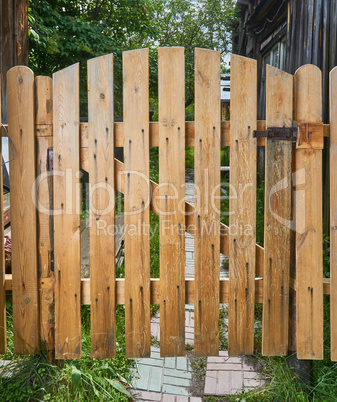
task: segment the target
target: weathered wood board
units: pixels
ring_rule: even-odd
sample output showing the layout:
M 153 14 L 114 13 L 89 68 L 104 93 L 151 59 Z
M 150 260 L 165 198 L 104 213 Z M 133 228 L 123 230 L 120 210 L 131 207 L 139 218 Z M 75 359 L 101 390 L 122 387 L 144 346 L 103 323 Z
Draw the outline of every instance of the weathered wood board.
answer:
M 28 67 L 13 67 L 7 74 L 9 126 L 9 135 L 12 141 L 15 155 L 15 159 L 11 162 L 10 175 L 11 189 L 10 198 L 12 217 L 11 227 L 12 233 L 12 262 L 13 284 L 13 315 L 14 353 L 36 353 L 40 347 L 39 336 L 38 300 L 37 239 L 36 211 L 34 203 L 35 199 L 31 192 L 34 194 L 35 166 L 35 159 L 34 92 L 34 74 Z
M 288 351 L 289 290 L 291 213 L 292 169 L 292 153 L 293 143 L 287 140 L 277 141 L 268 139 L 265 146 L 265 209 L 264 232 L 264 276 L 262 342 L 262 355 L 287 355 Z M 266 115 L 267 127 L 291 127 L 293 114 L 293 76 L 271 66 L 267 65 L 266 74 Z
M 113 231 L 106 229 L 113 227 L 115 222 L 114 157 L 114 134 L 113 55 L 106 55 L 88 61 L 88 101 L 89 123 L 89 180 L 91 185 L 90 190 L 90 261 L 91 295 L 91 356 L 95 358 L 113 358 L 115 354 L 116 321 L 115 292 L 115 239 Z
M 296 149 L 296 208 L 296 259 L 297 281 L 296 304 L 296 323 L 297 355 L 299 359 L 323 359 L 323 266 L 322 243 L 322 150 Z M 313 65 L 304 65 L 295 72 L 294 89 L 294 118 L 299 123 L 318 123 L 322 121 L 322 88 L 321 71 Z
M 254 341 L 254 298 L 256 253 L 255 249 L 256 235 L 256 138 L 253 138 L 253 132 L 256 128 L 257 78 L 256 60 L 235 55 L 231 55 L 231 120 L 230 137 L 231 141 L 230 154 L 231 167 L 230 176 L 230 196 L 229 241 L 229 269 L 230 287 L 228 337 L 230 355 L 245 355 L 253 353 Z
M 37 180 L 36 185 L 38 208 L 37 213 L 38 235 L 38 262 L 39 284 L 39 312 L 41 347 L 47 354 L 51 361 L 55 355 L 55 323 L 54 284 L 55 280 L 53 266 L 52 268 L 54 233 L 52 209 L 53 211 L 53 180 L 51 168 L 49 160 L 49 153 L 53 148 L 52 125 L 53 120 L 52 93 L 52 79 L 49 77 L 39 76 L 35 78 L 35 124 L 36 146 L 36 174 Z
M 195 250 L 195 312 L 194 347 L 196 356 L 218 355 L 219 341 L 219 286 L 220 264 L 220 134 L 221 130 L 220 113 L 220 52 L 196 48 L 195 53 L 195 185 L 196 189 L 195 196 L 195 203 L 194 222 L 196 229 L 194 246 Z
M 53 137 L 54 159 L 54 249 L 56 283 L 55 292 L 55 358 L 60 359 L 73 359 L 81 357 L 81 278 L 80 241 L 80 199 L 79 126 L 79 64 L 76 64 L 53 74 Z
M 149 148 L 149 60 L 148 49 L 142 49 L 123 52 L 123 75 L 124 135 L 125 139 L 124 148 L 124 163 L 125 187 L 124 210 L 125 248 L 125 283 L 126 287 L 125 312 L 125 327 L 126 357 L 150 357 L 151 336 L 150 325 L 150 216 Z
M 159 185 L 158 189 L 160 226 L 160 281 L 161 285 L 160 322 L 160 346 L 161 356 L 185 356 L 185 232 L 184 228 L 185 220 L 184 212 L 185 184 L 185 69 L 184 48 L 159 48 L 158 55 L 158 83 L 159 105 Z

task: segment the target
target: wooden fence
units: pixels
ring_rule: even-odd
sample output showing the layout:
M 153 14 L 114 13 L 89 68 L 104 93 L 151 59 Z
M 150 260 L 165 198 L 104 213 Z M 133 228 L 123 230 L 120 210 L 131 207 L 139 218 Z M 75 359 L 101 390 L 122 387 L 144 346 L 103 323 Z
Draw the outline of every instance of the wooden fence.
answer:
M 116 346 L 116 304 L 124 304 L 126 351 L 128 357 L 150 357 L 150 304 L 160 304 L 161 356 L 182 356 L 185 352 L 185 303 L 195 303 L 194 351 L 197 356 L 217 355 L 219 347 L 219 303 L 229 303 L 229 355 L 253 354 L 254 344 L 254 309 L 256 303 L 263 303 L 262 350 L 263 355 L 287 355 L 289 350 L 296 350 L 300 359 L 323 359 L 323 294 L 331 294 L 331 360 L 337 360 L 337 257 L 337 185 L 331 173 L 331 280 L 323 278 L 322 235 L 322 150 L 325 136 L 330 136 L 330 153 L 331 172 L 337 167 L 337 69 L 331 71 L 331 125 L 322 125 L 322 94 L 320 69 L 311 65 L 302 66 L 293 76 L 268 66 L 266 88 L 266 121 L 257 121 L 256 61 L 233 55 L 231 61 L 231 122 L 220 122 L 220 54 L 214 51 L 195 49 L 195 122 L 185 122 L 184 48 L 160 48 L 158 58 L 159 122 L 149 122 L 149 55 L 147 49 L 123 52 L 123 123 L 114 123 L 113 54 L 88 61 L 88 97 L 89 123 L 80 123 L 79 94 L 79 64 L 73 65 L 49 77 L 35 77 L 27 67 L 14 67 L 8 73 L 8 127 L 16 158 L 10 165 L 12 238 L 12 275 L 5 275 L 3 263 L 0 290 L 0 352 L 6 351 L 5 291 L 13 290 L 14 353 L 35 353 L 44 347 L 58 359 L 81 358 L 81 304 L 91 304 L 91 353 L 94 358 L 113 358 Z M 81 279 L 80 222 L 80 169 L 88 171 L 92 194 L 90 205 L 90 279 Z M 125 257 L 125 279 L 116 279 L 114 236 L 97 228 L 115 223 L 114 190 L 124 193 Z M 256 244 L 256 146 L 264 146 L 266 159 L 265 187 L 264 248 Z M 230 146 L 230 206 L 229 227 L 220 222 L 220 152 L 222 146 Z M 147 229 L 151 210 L 160 214 L 160 279 L 150 278 L 150 235 Z M 195 146 L 195 185 L 199 192 L 194 205 L 185 201 L 185 146 Z M 290 127 L 297 121 L 296 141 L 255 138 L 254 131 L 274 127 Z M 185 229 L 194 236 L 195 258 L 195 280 L 185 279 Z M 149 147 L 159 147 L 159 184 L 149 180 Z M 229 279 L 219 279 L 220 252 L 229 257 Z M 124 147 L 124 164 L 114 158 L 114 147 Z M 295 306 L 296 320 L 289 320 Z M 296 328 L 296 336 L 287 337 Z

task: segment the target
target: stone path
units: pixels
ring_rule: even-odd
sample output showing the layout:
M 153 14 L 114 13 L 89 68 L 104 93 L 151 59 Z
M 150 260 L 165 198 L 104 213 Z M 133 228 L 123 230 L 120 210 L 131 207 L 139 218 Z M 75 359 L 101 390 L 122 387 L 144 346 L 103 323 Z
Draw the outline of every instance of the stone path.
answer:
M 134 396 L 136 401 L 193 402 L 201 402 L 202 398 L 191 396 L 189 390 L 193 372 L 188 356 L 173 358 L 161 358 L 159 347 L 151 346 L 151 358 L 141 359 L 136 360 L 136 366 L 133 371 L 132 387 Z M 220 351 L 218 357 L 208 357 L 206 363 L 206 371 L 204 391 L 204 395 L 211 395 L 220 396 L 231 395 L 241 391 L 260 387 L 264 385 L 264 381 L 244 357 L 229 357 L 227 351 Z M 186 260 L 186 278 L 194 278 L 194 238 L 186 232 L 185 240 Z M 186 305 L 185 318 L 185 334 L 186 344 L 193 346 L 194 342 L 194 305 Z M 160 342 L 160 313 L 159 311 L 151 318 L 151 335 Z M 190 197 L 189 202 L 193 203 L 193 184 L 186 184 L 186 195 Z M 228 277 L 228 269 L 220 268 L 220 277 Z M 222 267 L 226 257 L 220 254 L 220 266 Z

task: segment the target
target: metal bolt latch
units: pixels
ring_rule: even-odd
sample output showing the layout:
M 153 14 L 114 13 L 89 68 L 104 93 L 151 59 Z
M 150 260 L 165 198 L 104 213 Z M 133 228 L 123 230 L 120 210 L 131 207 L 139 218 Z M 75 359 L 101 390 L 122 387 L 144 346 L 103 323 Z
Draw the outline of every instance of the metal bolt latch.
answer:
M 292 142 L 296 142 L 297 139 L 298 129 L 297 127 L 268 127 L 268 129 L 266 130 L 261 131 L 255 130 L 253 132 L 253 137 L 256 138 L 260 137 L 267 138 L 271 140 L 287 140 Z

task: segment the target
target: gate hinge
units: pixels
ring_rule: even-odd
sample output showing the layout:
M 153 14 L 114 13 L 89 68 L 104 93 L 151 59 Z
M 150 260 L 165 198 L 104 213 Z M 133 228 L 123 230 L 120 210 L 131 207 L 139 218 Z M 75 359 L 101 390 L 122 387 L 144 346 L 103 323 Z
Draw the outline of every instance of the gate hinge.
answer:
M 262 131 L 254 130 L 253 132 L 253 136 L 254 138 L 263 137 L 272 140 L 285 140 L 293 142 L 296 142 L 298 134 L 298 129 L 295 125 L 295 127 L 268 127 L 267 130 Z

